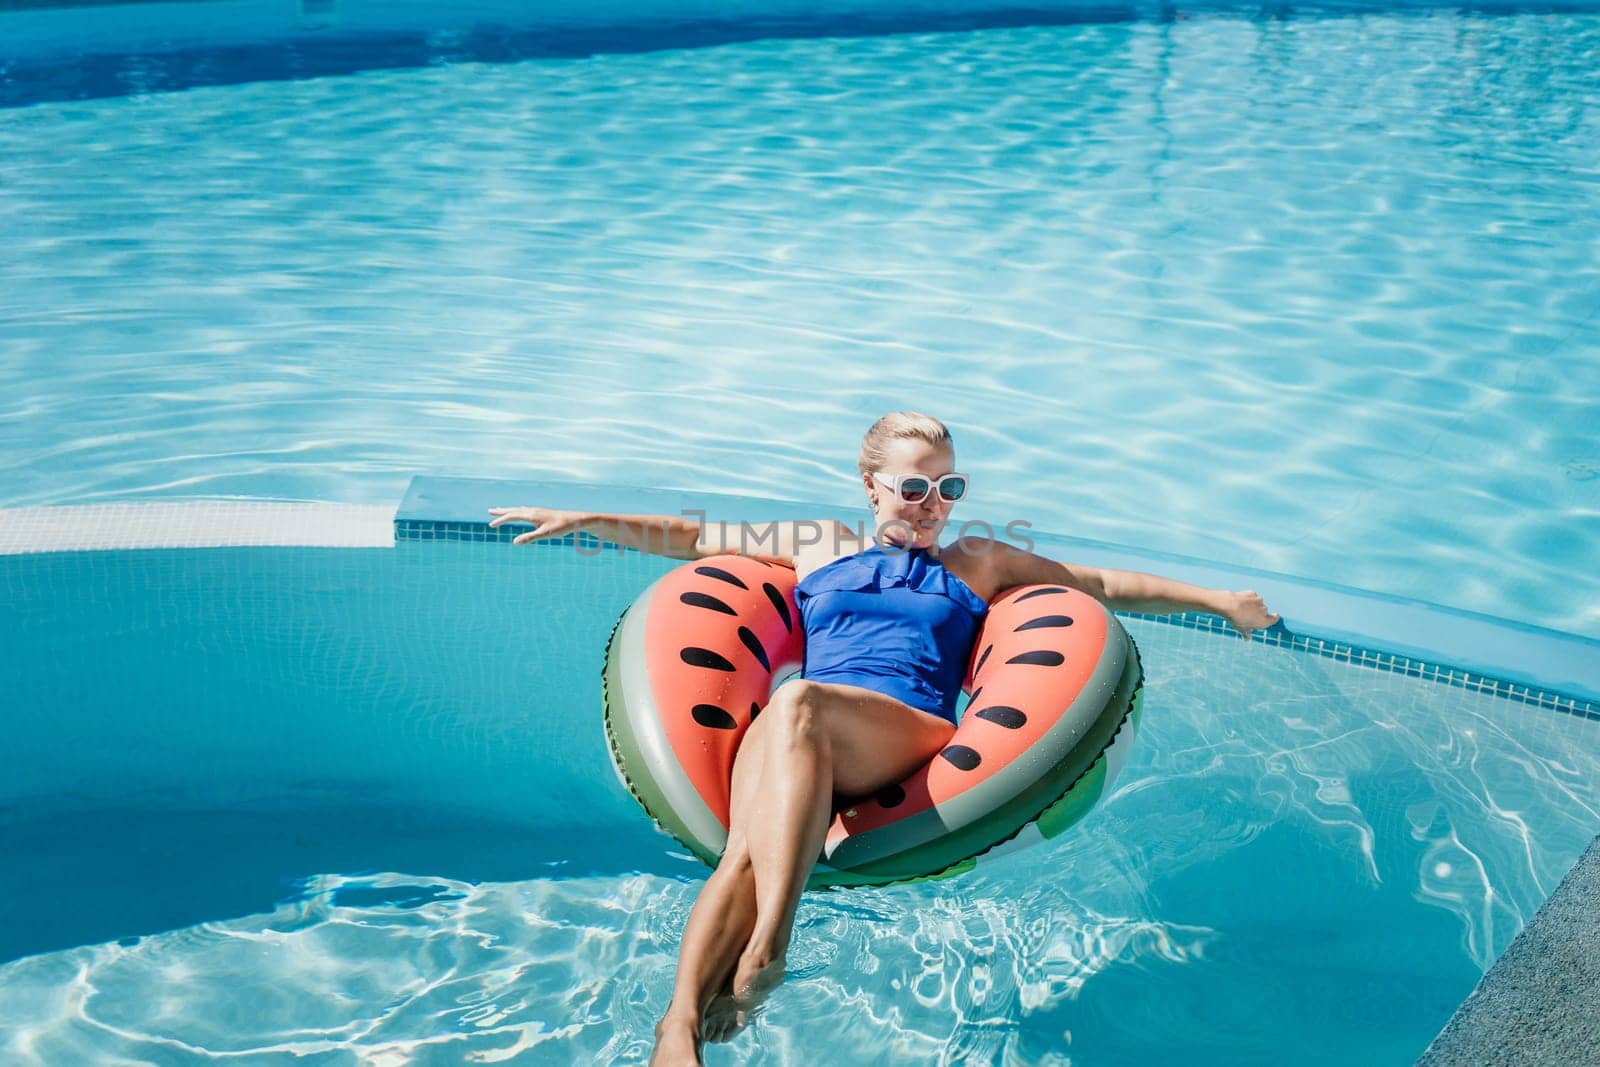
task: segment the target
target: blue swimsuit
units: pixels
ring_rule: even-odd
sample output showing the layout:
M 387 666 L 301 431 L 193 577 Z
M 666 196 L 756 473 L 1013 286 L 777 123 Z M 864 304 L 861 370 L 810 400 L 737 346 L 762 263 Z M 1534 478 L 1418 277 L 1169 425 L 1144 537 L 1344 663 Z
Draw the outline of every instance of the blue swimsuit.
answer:
M 804 677 L 815 681 L 856 685 L 889 695 L 915 708 L 955 721 L 955 710 L 975 636 L 989 605 L 926 549 L 885 551 L 876 543 L 863 552 L 835 560 L 806 576 L 795 588 L 805 639 Z

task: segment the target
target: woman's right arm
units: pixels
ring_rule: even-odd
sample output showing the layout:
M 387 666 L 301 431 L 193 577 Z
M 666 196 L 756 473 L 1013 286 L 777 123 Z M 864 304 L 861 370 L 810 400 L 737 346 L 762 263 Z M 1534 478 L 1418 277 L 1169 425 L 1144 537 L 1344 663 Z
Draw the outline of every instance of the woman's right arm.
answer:
M 698 546 L 701 531 L 700 524 L 689 518 L 660 515 L 608 514 L 526 506 L 493 508 L 488 511 L 494 517 L 488 524 L 492 528 L 511 523 L 530 523 L 535 529 L 518 535 L 511 543 L 519 545 L 575 533 L 587 533 L 605 542 L 633 547 L 647 553 L 682 559 L 702 558 Z
M 858 550 L 854 545 L 855 533 L 835 521 L 784 521 L 759 524 L 702 523 L 684 516 L 595 513 L 531 507 L 491 508 L 491 528 L 510 523 L 532 523 L 537 529 L 518 535 L 512 543 L 518 545 L 571 533 L 587 533 L 603 541 L 633 547 L 647 553 L 688 560 L 723 554 L 745 555 L 791 566 L 802 548 L 820 544 L 832 536 L 836 554 Z

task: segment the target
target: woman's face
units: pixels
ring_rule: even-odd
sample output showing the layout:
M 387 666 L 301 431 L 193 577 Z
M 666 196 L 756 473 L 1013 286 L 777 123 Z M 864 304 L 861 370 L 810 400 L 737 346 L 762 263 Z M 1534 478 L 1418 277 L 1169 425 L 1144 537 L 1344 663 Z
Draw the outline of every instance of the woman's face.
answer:
M 910 503 L 900 500 L 893 491 L 868 473 L 862 477 L 876 517 L 876 532 L 881 541 L 908 548 L 926 548 L 935 545 L 953 507 L 953 502 L 943 500 L 938 492 L 933 492 L 921 503 Z M 895 439 L 889 443 L 885 464 L 877 473 L 892 484 L 895 475 L 918 474 L 935 479 L 954 470 L 954 452 L 949 445 L 931 445 L 919 439 Z

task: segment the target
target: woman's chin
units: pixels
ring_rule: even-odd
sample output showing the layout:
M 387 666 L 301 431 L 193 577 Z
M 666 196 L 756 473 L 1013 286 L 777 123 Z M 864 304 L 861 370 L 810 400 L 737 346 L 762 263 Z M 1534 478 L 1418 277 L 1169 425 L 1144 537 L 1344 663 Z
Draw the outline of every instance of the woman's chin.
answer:
M 878 540 L 883 546 L 892 546 L 903 549 L 916 548 L 929 548 L 937 543 L 943 526 L 930 526 L 914 525 L 904 520 L 897 520 L 882 525 L 879 529 Z

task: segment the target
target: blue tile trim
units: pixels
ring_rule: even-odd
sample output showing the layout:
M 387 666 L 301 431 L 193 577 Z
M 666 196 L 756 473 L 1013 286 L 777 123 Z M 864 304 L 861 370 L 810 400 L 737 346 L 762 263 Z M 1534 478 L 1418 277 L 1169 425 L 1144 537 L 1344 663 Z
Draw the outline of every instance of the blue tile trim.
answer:
M 1468 690 L 1600 722 L 1600 704 L 1547 689 L 1515 683 L 1451 665 L 1434 663 L 1380 650 L 1294 633 L 1280 625 L 1256 633 L 1252 639 L 1268 645 L 1326 658 L 1355 667 L 1391 673 Z M 1130 612 L 1117 612 L 1120 617 L 1170 625 L 1237 638 L 1235 631 L 1220 617 L 1207 614 L 1154 615 Z
M 491 528 L 485 523 L 458 522 L 409 519 L 398 519 L 394 522 L 396 542 L 511 543 L 517 535 L 528 532 L 530 528 L 526 525 Z M 577 547 L 598 551 L 606 545 L 598 538 L 585 532 L 532 542 L 530 547 Z M 609 546 L 614 550 L 626 546 Z M 626 551 L 638 551 L 629 546 Z
M 1257 633 L 1254 639 L 1273 647 L 1318 656 L 1355 667 L 1385 672 L 1490 695 L 1516 702 L 1600 722 L 1600 703 L 1541 687 L 1518 683 L 1454 665 L 1439 663 L 1355 644 L 1295 633 L 1281 625 Z M 395 526 L 396 543 L 509 543 L 519 534 L 528 531 L 528 526 L 490 528 L 486 523 L 396 517 Z M 1237 638 L 1235 631 L 1220 617 L 1208 614 L 1155 615 L 1120 611 L 1118 616 Z M 575 547 L 597 553 L 602 550 L 637 552 L 632 546 L 606 545 L 590 534 L 567 535 L 534 542 L 528 547 Z

